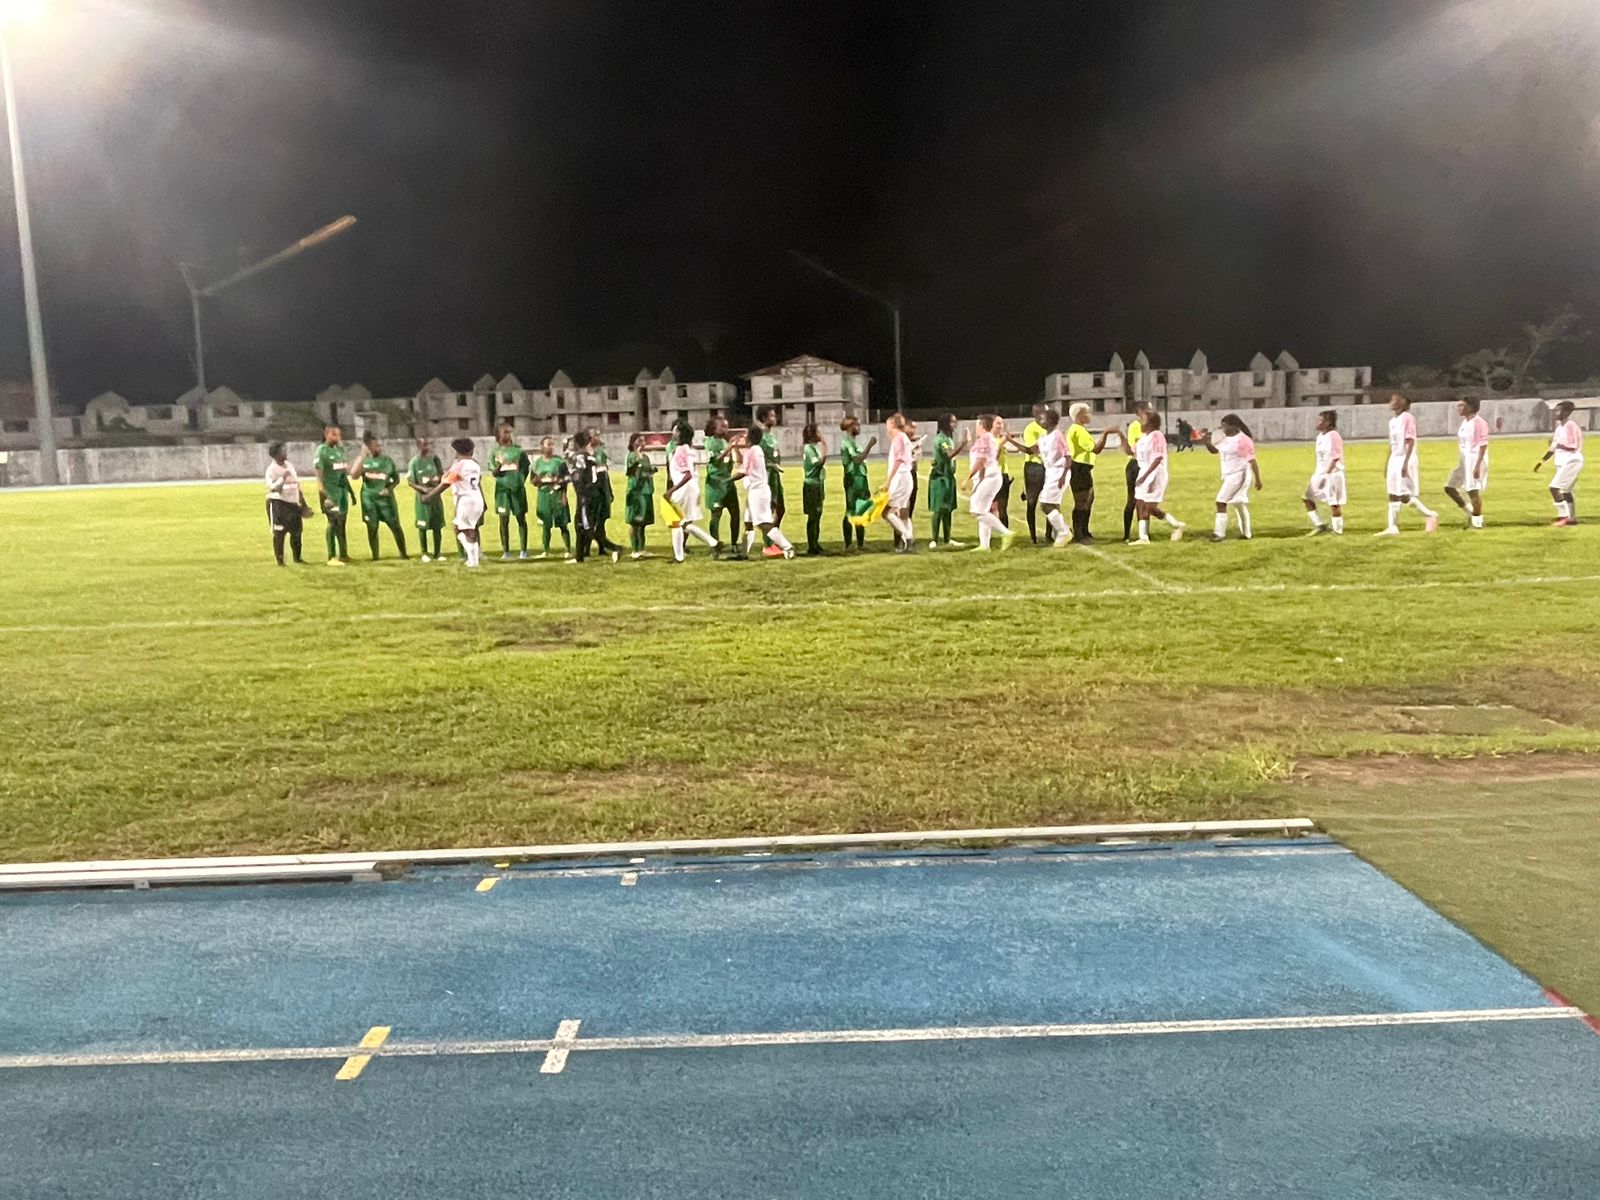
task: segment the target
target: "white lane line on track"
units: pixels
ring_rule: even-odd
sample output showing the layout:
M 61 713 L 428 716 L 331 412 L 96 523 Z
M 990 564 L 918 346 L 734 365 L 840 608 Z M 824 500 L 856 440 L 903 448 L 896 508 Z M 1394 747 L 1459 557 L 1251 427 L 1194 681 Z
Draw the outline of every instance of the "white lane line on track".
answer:
M 0 625 L 0 636 L 150 632 L 181 630 L 379 624 L 449 620 L 662 614 L 709 614 L 718 616 L 741 612 L 841 611 L 867 607 L 930 609 L 976 604 L 1057 603 L 1154 597 L 1182 598 L 1237 595 L 1283 596 L 1453 591 L 1600 584 L 1600 575 L 1572 576 L 1538 576 L 1501 579 L 1312 584 L 1185 585 L 1161 583 L 1159 588 L 1114 588 L 1035 592 L 1005 592 L 917 596 L 866 596 L 838 599 L 660 603 L 636 605 L 523 607 L 330 614 L 110 622 L 87 624 L 48 624 Z
M 1056 1039 L 1408 1027 L 1586 1019 L 1582 1010 L 1568 1006 L 1166 1021 L 868 1029 L 811 1030 L 721 1034 L 681 1034 L 579 1038 L 577 1020 L 562 1020 L 554 1038 L 523 1040 L 446 1040 L 426 1042 L 387 1042 L 371 1051 L 372 1057 L 439 1057 L 508 1054 L 545 1054 L 542 1073 L 562 1071 L 570 1053 L 713 1049 L 807 1045 L 846 1045 L 987 1040 Z M 343 1046 L 40 1054 L 0 1056 L 0 1069 L 97 1068 L 118 1066 L 236 1064 L 345 1058 L 362 1052 L 362 1047 Z

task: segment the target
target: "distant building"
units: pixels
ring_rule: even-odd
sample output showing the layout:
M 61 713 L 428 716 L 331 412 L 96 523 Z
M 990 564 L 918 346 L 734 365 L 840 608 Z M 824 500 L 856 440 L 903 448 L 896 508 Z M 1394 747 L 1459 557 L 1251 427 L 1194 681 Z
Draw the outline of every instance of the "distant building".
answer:
M 640 380 L 644 381 L 650 396 L 649 427 L 656 430 L 668 430 L 681 419 L 686 420 L 698 431 L 703 429 L 708 419 L 713 416 L 732 417 L 740 406 L 739 388 L 735 384 L 724 382 L 678 382 L 671 368 L 666 368 L 652 381 L 648 379 L 648 372 L 641 372 Z
M 854 415 L 864 421 L 868 416 L 870 379 L 865 371 L 811 355 L 802 355 L 744 376 L 750 382 L 750 400 L 753 413 L 769 405 L 778 407 L 780 424 L 798 426 L 814 422 L 826 429 L 836 428 L 845 415 Z
M 1105 371 L 1060 373 L 1046 377 L 1045 399 L 1066 406 L 1081 401 L 1090 403 L 1097 413 L 1127 413 L 1141 400 L 1172 411 L 1205 411 L 1213 409 L 1350 405 L 1363 402 L 1373 380 L 1371 367 L 1304 368 L 1285 350 L 1275 362 L 1258 353 L 1244 371 L 1213 373 L 1204 354 L 1197 351 L 1185 368 L 1154 368 L 1142 351 L 1128 370 L 1119 354 L 1113 356 Z

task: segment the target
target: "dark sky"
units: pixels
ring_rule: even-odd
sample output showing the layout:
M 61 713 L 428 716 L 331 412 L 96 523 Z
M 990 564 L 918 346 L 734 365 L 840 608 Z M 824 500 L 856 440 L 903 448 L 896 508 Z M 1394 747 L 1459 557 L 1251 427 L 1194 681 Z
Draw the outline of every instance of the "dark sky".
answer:
M 349 211 L 361 220 L 355 232 L 215 300 L 208 311 L 210 379 L 265 399 L 305 399 L 327 383 L 361 381 L 380 393 L 411 392 L 433 373 L 463 387 L 485 369 L 543 383 L 560 366 L 585 383 L 630 376 L 640 365 L 724 378 L 806 350 L 864 364 L 887 387 L 890 327 L 882 310 L 797 268 L 786 251 L 800 248 L 885 291 L 906 290 L 908 392 L 913 403 L 1031 399 L 1049 371 L 1096 368 L 1115 350 L 1181 364 L 1199 345 L 1221 369 L 1288 346 L 1306 364 L 1439 362 L 1508 336 L 1517 323 L 1570 298 L 1600 326 L 1600 17 L 1589 0 L 1239 0 L 713 3 L 600 0 L 131 0 L 57 1 L 55 24 L 17 37 L 16 54 L 47 327 L 58 391 L 72 405 L 107 387 L 144 401 L 171 398 L 190 383 L 188 308 L 176 261 L 205 261 L 220 274 Z M 0 236 L 0 376 L 27 374 L 14 230 L 7 211 Z M 1579 347 L 1560 365 L 1583 374 L 1600 362 L 1600 347 Z

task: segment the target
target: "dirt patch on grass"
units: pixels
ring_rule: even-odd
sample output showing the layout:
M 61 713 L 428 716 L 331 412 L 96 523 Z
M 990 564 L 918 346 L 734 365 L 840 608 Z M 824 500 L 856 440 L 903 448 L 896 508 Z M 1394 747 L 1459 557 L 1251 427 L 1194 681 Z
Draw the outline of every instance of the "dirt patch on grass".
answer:
M 1508 755 L 1476 755 L 1458 758 L 1445 758 L 1392 754 L 1339 759 L 1307 760 L 1296 765 L 1295 781 L 1310 785 L 1336 785 L 1347 788 L 1393 788 L 1416 785 L 1460 784 L 1464 785 L 1507 784 L 1557 781 L 1600 780 L 1600 754 L 1534 752 Z

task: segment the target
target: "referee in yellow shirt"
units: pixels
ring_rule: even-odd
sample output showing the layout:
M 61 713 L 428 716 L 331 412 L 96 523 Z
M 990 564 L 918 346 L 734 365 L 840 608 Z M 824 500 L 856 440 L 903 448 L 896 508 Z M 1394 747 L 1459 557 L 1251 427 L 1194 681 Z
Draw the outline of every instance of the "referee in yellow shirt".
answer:
M 1026 505 L 1026 516 L 1031 542 L 1037 545 L 1036 511 L 1045 480 L 1045 468 L 1037 448 L 1039 442 L 1045 434 L 1045 429 L 1041 422 L 1048 406 L 1041 402 L 1032 407 L 1032 419 L 1024 429 L 1021 445 L 1027 457 L 1024 466 L 1024 489 Z
M 1097 440 L 1089 427 L 1091 409 L 1089 404 L 1080 402 L 1071 408 L 1072 424 L 1068 433 L 1068 448 L 1071 456 L 1070 483 L 1074 501 L 1073 520 L 1074 541 L 1081 545 L 1092 544 L 1094 539 L 1090 532 L 1090 518 L 1094 497 L 1094 464 L 1098 455 L 1104 452 L 1109 430 L 1102 430 Z
M 1136 509 L 1134 494 L 1140 470 L 1135 456 L 1135 449 L 1142 436 L 1147 414 L 1150 407 L 1144 400 L 1135 404 L 1135 416 L 1122 435 L 1122 446 L 1128 460 L 1125 466 L 1126 500 L 1123 516 L 1124 534 L 1123 539 L 1125 543 L 1130 541 Z

